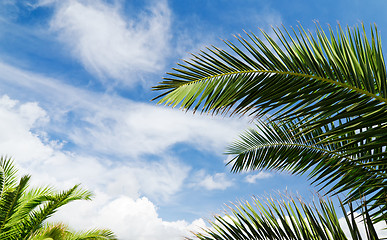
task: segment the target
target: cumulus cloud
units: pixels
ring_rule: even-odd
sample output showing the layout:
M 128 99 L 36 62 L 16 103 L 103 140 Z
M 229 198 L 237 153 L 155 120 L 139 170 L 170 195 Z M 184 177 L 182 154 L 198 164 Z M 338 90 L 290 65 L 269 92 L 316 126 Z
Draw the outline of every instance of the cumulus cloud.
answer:
M 103 188 L 110 194 L 125 194 L 132 197 L 138 197 L 140 193 L 165 200 L 170 196 L 179 191 L 184 180 L 190 171 L 189 167 L 172 158 L 159 158 L 159 161 L 149 162 L 130 161 L 114 162 L 110 160 L 93 156 L 92 152 L 88 155 L 74 153 L 62 150 L 63 145 L 54 140 L 49 140 L 44 130 L 50 121 L 46 111 L 41 108 L 36 102 L 21 103 L 6 96 L 0 97 L 0 129 L 2 133 L 0 139 L 0 148 L 4 152 L 0 153 L 12 156 L 33 175 L 35 170 L 40 180 L 47 180 L 69 185 L 81 182 L 95 188 Z M 51 179 L 47 176 L 54 176 L 55 179 Z
M 245 181 L 249 183 L 256 183 L 257 181 L 257 180 L 270 178 L 274 176 L 273 175 L 272 173 L 264 172 L 259 172 L 258 174 L 254 174 L 248 175 L 245 177 Z
M 118 235 L 119 239 L 123 239 L 127 240 L 131 239 L 146 240 L 150 239 L 155 240 L 162 240 L 166 239 L 177 240 L 190 235 L 189 231 L 196 231 L 206 226 L 205 222 L 201 218 L 197 219 L 190 223 L 184 220 L 174 221 L 165 221 L 157 215 L 157 207 L 145 197 L 134 199 L 125 196 L 121 196 L 113 198 L 103 194 L 98 194 L 98 197 L 91 202 L 81 202 L 73 203 L 64 207 L 54 218 L 60 220 L 66 219 L 70 220 L 77 229 L 85 229 L 93 227 L 108 228 L 112 229 Z M 88 219 L 88 221 L 83 220 Z
M 107 79 L 114 79 L 127 86 L 131 86 L 141 78 L 135 75 L 138 73 L 151 73 L 160 70 L 163 66 L 165 57 L 169 55 L 170 21 L 170 11 L 165 1 L 154 1 L 152 5 L 141 13 L 135 16 L 124 16 L 118 4 L 112 5 L 102 1 L 84 1 L 70 0 L 55 4 L 56 8 L 56 13 L 51 22 L 51 28 L 58 33 L 60 39 L 71 51 L 73 56 L 81 62 L 87 70 L 99 77 L 103 81 Z

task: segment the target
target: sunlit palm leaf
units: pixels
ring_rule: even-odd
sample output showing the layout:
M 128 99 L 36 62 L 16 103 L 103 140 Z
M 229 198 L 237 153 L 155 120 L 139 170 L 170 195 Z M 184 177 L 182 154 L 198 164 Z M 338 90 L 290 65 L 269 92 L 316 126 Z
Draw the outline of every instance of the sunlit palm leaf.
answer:
M 211 228 L 205 229 L 195 234 L 195 239 L 208 240 L 235 240 L 239 239 L 276 240 L 284 239 L 289 240 L 319 240 L 348 239 L 359 240 L 363 239 L 358 226 L 363 225 L 367 233 L 366 240 L 375 240 L 379 239 L 373 224 L 369 221 L 368 211 L 364 210 L 361 218 L 355 218 L 356 214 L 349 205 L 349 214 L 342 204 L 341 208 L 341 212 L 345 221 L 340 221 L 331 201 L 319 198 L 318 202 L 311 205 L 304 204 L 303 200 L 286 197 L 279 200 L 271 199 L 261 200 L 254 198 L 252 203 L 247 202 L 235 205 L 231 209 L 231 214 L 225 214 L 222 216 L 215 216 L 215 220 L 211 223 Z M 349 236 L 344 233 L 345 226 L 349 231 Z

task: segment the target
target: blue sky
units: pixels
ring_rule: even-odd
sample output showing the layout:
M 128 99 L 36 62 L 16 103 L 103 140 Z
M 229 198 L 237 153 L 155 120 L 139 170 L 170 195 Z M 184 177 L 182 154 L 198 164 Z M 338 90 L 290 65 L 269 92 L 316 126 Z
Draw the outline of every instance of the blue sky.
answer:
M 314 21 L 318 20 L 324 28 L 329 24 L 334 26 L 339 22 L 344 26 L 348 25 L 376 23 L 384 40 L 387 23 L 385 16 L 387 1 L 316 1 L 202 0 L 180 1 L 134 0 L 41 0 L 27 1 L 1 0 L 0 6 L 0 153 L 13 157 L 21 171 L 32 175 L 34 184 L 51 184 L 62 190 L 78 183 L 95 193 L 95 201 L 75 203 L 59 211 L 55 218 L 78 228 L 109 227 L 122 239 L 179 239 L 189 231 L 205 224 L 204 219 L 222 211 L 226 203 L 285 190 L 307 196 L 316 189 L 310 185 L 305 176 L 291 176 L 287 173 L 259 172 L 231 174 L 225 164 L 228 157 L 222 154 L 229 143 L 250 124 L 249 119 L 217 117 L 187 113 L 157 105 L 150 100 L 158 94 L 150 91 L 175 64 L 210 45 L 224 47 L 220 39 L 233 39 L 233 34 L 242 34 L 244 30 L 258 33 L 258 27 L 270 32 L 270 25 L 296 26 L 300 22 L 305 28 L 314 29 Z

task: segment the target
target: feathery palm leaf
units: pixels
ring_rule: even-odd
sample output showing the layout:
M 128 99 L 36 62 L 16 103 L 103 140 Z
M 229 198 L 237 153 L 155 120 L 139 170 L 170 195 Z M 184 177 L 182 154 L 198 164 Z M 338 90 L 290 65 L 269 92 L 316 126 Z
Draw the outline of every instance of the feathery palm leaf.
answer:
M 341 224 L 331 201 L 319 198 L 318 202 L 311 205 L 308 205 L 301 200 L 288 197 L 277 200 L 272 198 L 264 200 L 254 198 L 252 203 L 247 202 L 235 205 L 231 208 L 231 214 L 226 214 L 223 216 L 215 216 L 215 221 L 210 222 L 212 228 L 204 229 L 200 233 L 195 233 L 195 239 L 208 240 L 226 240 L 248 239 L 277 240 L 281 239 L 292 240 L 329 240 L 338 239 L 342 240 L 347 239 L 359 240 L 363 239 L 358 226 L 363 225 L 366 230 L 366 240 L 375 240 L 379 239 L 373 224 L 371 223 L 367 210 L 363 211 L 361 218 L 356 217 L 357 215 L 350 206 L 349 215 L 343 205 L 340 206 L 345 219 Z M 345 229 L 349 229 L 349 235 L 345 233 Z

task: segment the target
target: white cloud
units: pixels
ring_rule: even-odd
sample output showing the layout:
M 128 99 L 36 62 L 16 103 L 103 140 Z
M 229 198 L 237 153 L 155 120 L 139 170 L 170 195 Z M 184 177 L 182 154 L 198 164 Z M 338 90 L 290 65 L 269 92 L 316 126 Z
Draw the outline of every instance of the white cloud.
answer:
M 73 56 L 81 62 L 87 70 L 96 75 L 103 81 L 112 78 L 127 86 L 131 86 L 141 79 L 136 73 L 143 72 L 148 73 L 158 71 L 163 67 L 165 57 L 169 55 L 170 23 L 170 11 L 165 1 L 154 1 L 147 11 L 144 11 L 136 16 L 124 16 L 118 4 L 112 5 L 99 0 L 93 1 L 70 0 L 56 4 L 57 8 L 56 13 L 51 22 L 52 29 L 58 32 L 61 41 L 63 41 L 72 52 Z
M 27 72 L 23 72 L 0 64 L 0 69 L 4 74 L 4 83 L 9 82 L 45 97 L 42 101 L 48 103 L 47 107 L 53 122 L 50 126 L 57 132 L 64 132 L 70 141 L 85 149 L 107 154 L 116 154 L 134 157 L 144 154 L 160 154 L 176 143 L 183 142 L 189 143 L 201 150 L 209 150 L 221 153 L 227 143 L 231 142 L 238 132 L 245 127 L 246 122 L 233 119 L 225 119 L 217 117 L 194 115 L 177 110 L 154 105 L 141 103 L 115 97 L 111 97 L 84 91 L 56 82 L 52 79 L 44 78 Z M 66 126 L 66 120 L 69 113 L 73 114 L 80 121 L 71 126 Z
M 190 167 L 171 156 L 168 149 L 177 143 L 187 142 L 198 148 L 221 152 L 224 146 L 245 124 L 239 120 L 230 120 L 200 116 L 196 117 L 179 111 L 90 92 L 78 89 L 51 79 L 15 68 L 0 62 L 0 88 L 12 95 L 19 96 L 22 90 L 25 99 L 30 99 L 34 96 L 40 96 L 39 103 L 23 100 L 16 101 L 6 96 L 0 97 L 0 124 L 2 132 L 0 139 L 0 148 L 3 154 L 13 156 L 22 174 L 31 174 L 33 185 L 51 184 L 60 189 L 68 188 L 80 182 L 86 188 L 96 192 L 96 202 L 78 203 L 87 205 L 91 204 L 89 208 L 74 206 L 73 210 L 60 211 L 59 217 L 64 216 L 71 226 L 80 219 L 99 219 L 98 224 L 109 228 L 109 217 L 103 217 L 101 208 L 123 204 L 128 207 L 122 214 L 122 218 L 128 217 L 131 211 L 130 206 L 137 206 L 152 199 L 158 202 L 167 202 L 182 189 L 191 171 Z M 154 214 L 150 214 L 149 222 L 154 221 L 155 226 L 154 235 L 159 232 L 159 239 L 176 239 L 187 234 L 191 224 L 184 221 L 164 221 Z M 203 182 L 204 186 L 211 189 L 222 188 L 231 184 L 222 173 L 212 176 L 206 175 L 207 180 Z M 131 226 L 123 224 L 111 227 L 122 234 L 121 239 L 131 239 Z M 84 143 L 71 150 L 65 150 L 68 143 L 51 138 L 50 132 L 54 132 L 73 144 Z M 71 217 L 70 213 L 80 211 L 87 210 L 88 217 Z M 144 154 L 151 154 L 158 157 L 150 162 Z M 149 203 L 145 211 L 154 211 Z M 69 216 L 65 217 L 61 212 L 69 212 Z M 70 112 L 73 119 L 68 120 Z M 113 159 L 106 157 L 111 155 Z
M 28 98 L 32 96 L 42 96 L 39 100 L 50 116 L 51 122 L 47 128 L 51 131 L 63 134 L 68 140 L 89 152 L 112 154 L 122 157 L 136 158 L 143 154 L 166 154 L 169 148 L 177 143 L 188 143 L 198 149 L 221 153 L 224 149 L 249 122 L 245 119 L 234 119 L 186 113 L 176 109 L 165 108 L 154 104 L 148 104 L 78 89 L 49 78 L 15 68 L 0 62 L 0 85 L 1 89 L 7 89 L 8 94 L 18 96 L 21 90 L 25 90 L 24 96 Z M 69 119 L 70 114 L 74 119 Z
M 203 188 L 207 190 L 224 190 L 232 186 L 233 184 L 232 179 L 228 178 L 226 174 L 224 173 L 216 173 L 213 175 L 206 174 L 204 170 L 201 170 L 196 173 L 191 184 L 192 187 L 198 187 Z
M 0 123 L 2 134 L 0 140 L 0 149 L 6 154 L 13 155 L 22 174 L 32 174 L 32 185 L 45 185 L 49 183 L 60 189 L 68 188 L 80 182 L 87 188 L 96 192 L 96 199 L 92 202 L 78 202 L 70 205 L 59 211 L 54 220 L 67 222 L 72 226 L 80 229 L 98 227 L 110 228 L 122 239 L 178 239 L 189 234 L 189 230 L 198 224 L 204 226 L 203 220 L 199 219 L 191 224 L 185 221 L 165 221 L 158 217 L 157 210 L 154 204 L 145 197 L 139 197 L 143 194 L 157 198 L 166 199 L 181 189 L 182 184 L 188 173 L 189 168 L 175 160 L 168 159 L 164 161 L 149 163 L 128 162 L 116 163 L 103 159 L 103 162 L 91 156 L 81 156 L 75 153 L 63 151 L 55 142 L 46 141 L 37 133 L 33 133 L 35 129 L 50 123 L 46 112 L 36 103 L 21 103 L 4 95 L 0 100 Z
M 0 98 L 0 117 L 1 121 L 0 128 L 1 133 L 0 138 L 1 146 L 0 148 L 2 152 L 0 154 L 12 154 L 12 156 L 20 158 L 21 160 L 29 158 L 36 159 L 52 154 L 52 148 L 45 145 L 40 140 L 30 129 L 37 125 L 47 122 L 48 118 L 44 110 L 39 107 L 36 103 L 19 104 L 18 101 L 10 99 L 7 95 Z
M 177 240 L 190 235 L 189 231 L 196 231 L 200 228 L 206 226 L 202 218 L 189 223 L 183 220 L 177 221 L 165 221 L 157 215 L 157 207 L 145 197 L 134 199 L 125 196 L 121 196 L 113 198 L 103 194 L 98 194 L 98 197 L 91 202 L 78 202 L 65 206 L 54 218 L 58 220 L 68 219 L 78 229 L 87 229 L 95 227 L 112 229 L 120 239 L 127 240 L 133 239 L 140 240 L 162 240 L 166 239 Z
M 256 183 L 257 181 L 257 180 L 270 178 L 273 177 L 273 174 L 266 172 L 260 172 L 257 174 L 248 175 L 245 177 L 245 181 L 249 183 Z
M 386 230 L 387 226 L 385 222 L 383 221 L 375 224 L 374 223 L 374 227 L 377 233 L 379 238 L 386 238 L 387 236 L 387 232 Z M 355 219 L 357 220 L 357 224 L 360 231 L 361 237 L 361 239 L 367 239 L 366 231 L 364 226 L 364 222 L 362 222 L 363 218 L 359 214 L 355 212 Z M 343 217 L 339 219 L 339 222 L 346 236 L 350 236 L 349 237 L 349 239 L 353 239 L 350 237 L 351 235 L 348 226 L 346 222 L 345 217 Z
M 87 123 L 87 127 L 75 127 L 73 131 L 69 133 L 69 137 L 78 145 L 101 152 L 135 156 L 142 154 L 158 154 L 166 150 L 171 146 L 177 143 L 182 142 L 188 143 L 199 149 L 221 153 L 225 147 L 244 126 L 243 122 L 218 117 L 202 116 L 198 115 L 194 116 L 190 113 L 186 114 L 180 111 L 142 103 L 138 103 L 127 101 L 125 105 L 116 105 L 112 103 L 101 102 L 97 111 L 91 112 L 81 120 Z

